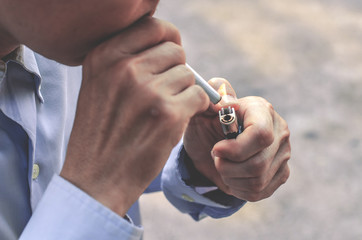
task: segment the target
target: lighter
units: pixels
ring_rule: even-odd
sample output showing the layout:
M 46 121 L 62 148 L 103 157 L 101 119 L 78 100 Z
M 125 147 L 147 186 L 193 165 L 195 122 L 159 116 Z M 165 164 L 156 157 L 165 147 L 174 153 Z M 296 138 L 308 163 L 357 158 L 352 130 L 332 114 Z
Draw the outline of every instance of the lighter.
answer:
M 234 108 L 233 108 L 229 106 L 228 108 L 222 108 L 219 112 L 219 120 L 221 124 L 222 128 L 224 134 L 227 139 L 232 139 L 236 138 L 238 134 L 242 132 L 242 126 L 238 124 L 237 116 L 236 116 Z

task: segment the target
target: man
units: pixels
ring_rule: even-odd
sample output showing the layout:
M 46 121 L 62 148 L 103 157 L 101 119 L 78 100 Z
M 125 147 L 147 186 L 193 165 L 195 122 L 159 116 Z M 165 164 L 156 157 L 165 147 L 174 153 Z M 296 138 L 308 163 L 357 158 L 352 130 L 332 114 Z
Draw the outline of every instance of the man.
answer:
M 185 66 L 185 58 L 178 31 L 169 23 L 152 18 L 158 0 L 131 0 L 89 1 L 0 0 L 0 44 L 1 70 L 0 161 L 1 191 L 0 212 L 1 216 L 0 229 L 1 238 L 8 239 L 97 239 L 140 239 L 143 230 L 131 221 L 136 218 L 134 206 L 142 192 L 160 190 L 160 181 L 167 197 L 177 208 L 198 220 L 205 216 L 224 217 L 236 212 L 246 201 L 256 201 L 270 196 L 290 176 L 287 161 L 290 156 L 289 131 L 285 122 L 264 99 L 254 97 L 235 99 L 227 104 L 234 106 L 243 122 L 244 131 L 234 140 L 224 140 L 216 115 L 221 106 L 213 106 L 201 88 L 194 85 L 194 76 Z M 211 83 L 216 88 L 227 80 L 215 79 Z M 228 95 L 236 95 L 228 84 Z M 64 65 L 83 65 L 81 69 Z M 161 176 L 157 177 L 167 162 Z

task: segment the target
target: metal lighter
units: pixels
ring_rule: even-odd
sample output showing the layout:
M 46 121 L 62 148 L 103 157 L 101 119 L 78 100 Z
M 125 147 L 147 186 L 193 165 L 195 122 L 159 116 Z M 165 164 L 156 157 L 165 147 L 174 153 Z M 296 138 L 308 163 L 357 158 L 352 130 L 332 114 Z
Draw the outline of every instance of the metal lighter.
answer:
M 239 125 L 236 114 L 235 113 L 235 109 L 229 106 L 228 108 L 222 108 L 219 112 L 219 120 L 221 124 L 222 128 L 224 134 L 227 139 L 232 139 L 236 138 L 239 133 L 241 133 L 242 129 L 241 125 Z

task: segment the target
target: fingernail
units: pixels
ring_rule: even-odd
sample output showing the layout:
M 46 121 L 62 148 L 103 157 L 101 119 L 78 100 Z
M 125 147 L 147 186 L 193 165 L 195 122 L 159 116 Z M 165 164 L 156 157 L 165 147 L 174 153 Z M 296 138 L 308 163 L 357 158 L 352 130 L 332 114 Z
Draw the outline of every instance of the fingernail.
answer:
M 223 95 L 222 97 L 222 101 L 227 104 L 228 103 L 232 103 L 237 101 L 237 100 L 234 96 L 228 95 Z

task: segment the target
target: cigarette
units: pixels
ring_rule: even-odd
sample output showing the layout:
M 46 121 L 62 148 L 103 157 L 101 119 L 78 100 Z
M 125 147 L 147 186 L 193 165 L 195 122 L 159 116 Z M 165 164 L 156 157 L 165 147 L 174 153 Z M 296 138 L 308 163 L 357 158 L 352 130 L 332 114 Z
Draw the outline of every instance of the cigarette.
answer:
M 235 110 L 229 106 L 228 108 L 221 108 L 221 110 L 219 112 L 219 120 L 221 124 L 222 128 L 224 134 L 227 139 L 233 139 L 237 137 L 237 136 L 241 131 L 241 127 L 238 122 L 237 117 L 235 113 Z
M 186 63 L 186 65 L 193 73 L 195 77 L 195 80 L 196 84 L 202 87 L 209 97 L 210 101 L 214 104 L 216 104 L 221 100 L 221 96 L 220 95 L 214 88 L 209 85 L 207 81 L 203 78 L 190 66 Z

